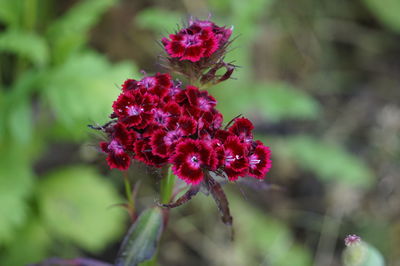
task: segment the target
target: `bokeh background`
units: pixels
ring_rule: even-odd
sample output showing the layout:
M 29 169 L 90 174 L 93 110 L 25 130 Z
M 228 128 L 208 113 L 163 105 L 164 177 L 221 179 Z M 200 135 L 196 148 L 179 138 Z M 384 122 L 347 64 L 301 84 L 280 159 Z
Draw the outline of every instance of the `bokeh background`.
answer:
M 210 17 L 220 25 L 234 25 L 234 34 L 237 38 L 227 58 L 241 67 L 233 74 L 234 78 L 211 89 L 227 121 L 241 113 L 255 122 L 257 137 L 270 146 L 273 152 L 273 168 L 265 182 L 249 186 L 241 183 L 225 185 L 234 219 L 235 241 L 229 242 L 229 229 L 222 224 L 213 199 L 200 194 L 187 204 L 172 211 L 168 227 L 162 238 L 159 254 L 159 265 L 270 265 L 275 266 L 340 265 L 344 237 L 354 232 L 378 250 L 389 265 L 400 265 L 400 181 L 399 177 L 400 137 L 400 2 L 396 0 L 164 0 L 79 0 L 0 0 L 0 265 L 23 265 L 50 257 L 91 257 L 110 262 L 114 260 L 123 235 L 129 226 L 129 218 L 123 208 L 114 205 L 124 201 L 122 175 L 117 171 L 110 171 L 96 145 L 102 136 L 89 129 L 86 125 L 106 122 L 120 85 L 127 78 L 141 78 L 140 70 L 152 73 L 162 70 L 156 59 L 162 50 L 157 41 L 192 15 L 204 19 Z M 153 205 L 158 196 L 159 172 L 136 163 L 130 173 L 131 183 L 141 183 L 137 201 L 138 212 Z

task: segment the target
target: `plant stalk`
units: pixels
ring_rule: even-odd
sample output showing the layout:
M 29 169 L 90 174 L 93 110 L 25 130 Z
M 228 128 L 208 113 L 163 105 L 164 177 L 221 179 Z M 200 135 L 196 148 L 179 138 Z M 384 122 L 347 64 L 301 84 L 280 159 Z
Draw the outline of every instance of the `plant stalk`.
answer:
M 175 183 L 175 176 L 172 172 L 171 166 L 165 166 L 162 171 L 163 177 L 160 184 L 160 203 L 163 204 L 168 204 L 171 200 Z
M 124 179 L 125 191 L 129 205 L 130 204 L 132 203 L 132 190 L 129 179 L 127 172 L 128 171 L 124 171 L 123 173 Z

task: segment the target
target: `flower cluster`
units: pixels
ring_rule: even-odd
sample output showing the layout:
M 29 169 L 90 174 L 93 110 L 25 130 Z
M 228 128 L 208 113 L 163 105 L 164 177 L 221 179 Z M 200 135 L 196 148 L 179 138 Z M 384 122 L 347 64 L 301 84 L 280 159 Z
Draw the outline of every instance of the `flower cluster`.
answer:
M 167 164 L 172 164 L 173 173 L 189 184 L 198 184 L 204 179 L 204 171 L 212 171 L 233 181 L 239 177 L 250 176 L 262 179 L 271 167 L 270 150 L 259 141 L 254 140 L 252 135 L 253 125 L 247 118 L 236 118 L 228 129 L 222 129 L 223 116 L 215 107 L 217 102 L 207 91 L 203 91 L 193 86 L 183 88 L 179 85 L 174 84 L 169 74 L 158 74 L 154 76 L 147 76 L 140 80 L 127 79 L 122 86 L 122 92 L 114 103 L 111 118 L 115 119 L 104 129 L 109 137 L 109 141 L 100 143 L 101 149 L 108 154 L 107 161 L 110 167 L 122 170 L 128 169 L 133 158 L 152 166 L 161 167 Z
M 125 170 L 129 168 L 133 158 L 148 165 L 158 167 L 170 164 L 174 174 L 189 184 L 195 185 L 201 183 L 211 172 L 233 181 L 241 177 L 250 176 L 262 180 L 271 167 L 271 151 L 259 141 L 253 139 L 253 125 L 247 118 L 239 117 L 228 123 L 229 127 L 222 128 L 223 116 L 216 108 L 217 100 L 206 91 L 192 85 L 184 86 L 172 80 L 171 75 L 158 73 L 153 76 L 146 76 L 140 80 L 129 79 L 124 82 L 121 93 L 113 105 L 112 121 L 100 128 L 108 135 L 108 141 L 99 143 L 102 151 L 108 154 L 107 161 L 110 167 Z M 184 75 L 188 80 L 205 87 L 228 79 L 236 66 L 223 61 L 233 29 L 219 26 L 210 21 L 190 20 L 189 26 L 161 40 L 168 55 L 169 69 Z M 226 68 L 225 74 L 218 76 L 217 71 L 222 67 Z
M 219 27 L 210 21 L 190 20 L 187 28 L 182 29 L 175 34 L 171 34 L 169 38 L 163 38 L 162 42 L 167 52 L 172 58 L 176 58 L 181 61 L 184 60 L 188 60 L 192 62 L 199 62 L 201 59 L 206 60 L 219 49 L 221 50 L 225 47 L 232 33 L 232 29 L 227 29 L 224 27 Z
M 198 80 L 203 84 L 215 84 L 230 78 L 236 66 L 231 63 L 224 62 L 224 57 L 231 42 L 230 38 L 232 34 L 232 28 L 220 27 L 211 21 L 195 20 L 190 20 L 188 26 L 167 37 L 162 38 L 161 42 L 168 56 L 164 60 L 164 65 L 167 69 L 186 76 L 191 80 Z M 217 71 L 222 68 L 226 68 L 226 72 L 221 76 L 216 75 Z

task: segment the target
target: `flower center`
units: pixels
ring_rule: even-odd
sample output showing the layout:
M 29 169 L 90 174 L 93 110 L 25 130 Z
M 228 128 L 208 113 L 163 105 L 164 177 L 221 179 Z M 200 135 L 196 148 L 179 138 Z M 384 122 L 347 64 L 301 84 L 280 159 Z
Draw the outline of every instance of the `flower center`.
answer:
M 143 79 L 142 82 L 142 83 L 147 89 L 154 86 L 155 84 L 154 78 L 150 77 L 147 77 Z
M 117 154 L 120 154 L 124 152 L 122 145 L 120 145 L 118 141 L 114 140 L 112 140 L 108 146 L 108 149 L 112 151 Z
M 136 116 L 140 114 L 140 113 L 144 111 L 144 109 L 140 107 L 136 106 L 127 106 L 126 109 L 127 107 L 127 112 L 129 116 Z
M 196 35 L 187 35 L 184 37 L 186 37 L 184 41 L 184 45 L 187 47 L 195 45 L 199 43 L 199 41 Z
M 154 115 L 154 119 L 158 124 L 165 125 L 166 121 L 166 119 L 169 115 L 160 110 L 154 110 L 153 108 Z
M 250 157 L 250 158 L 249 162 L 250 166 L 255 166 L 261 162 L 261 160 L 259 160 L 257 156 L 253 155 Z
M 195 154 L 195 155 L 190 156 L 189 159 L 190 165 L 195 168 L 199 168 L 200 166 L 200 161 L 198 155 Z
M 228 163 L 235 161 L 236 158 L 233 157 L 235 156 L 229 155 L 227 157 L 226 155 L 225 161 Z
M 165 144 L 169 146 L 173 144 L 174 143 L 179 140 L 182 135 L 179 131 L 175 130 L 173 131 L 169 131 L 165 137 L 164 138 Z
M 209 105 L 213 103 L 213 102 L 203 97 L 202 97 L 198 99 L 198 104 L 200 108 L 200 109 L 204 110 L 208 110 L 212 107 Z

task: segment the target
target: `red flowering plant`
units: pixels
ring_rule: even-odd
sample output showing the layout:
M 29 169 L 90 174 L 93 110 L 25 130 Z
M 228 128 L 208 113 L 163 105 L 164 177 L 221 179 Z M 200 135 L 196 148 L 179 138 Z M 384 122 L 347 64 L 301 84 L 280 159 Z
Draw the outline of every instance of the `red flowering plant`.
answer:
M 96 128 L 106 132 L 108 140 L 100 143 L 101 150 L 107 154 L 107 162 L 110 168 L 126 170 L 130 167 L 132 160 L 140 161 L 150 166 L 164 169 L 163 173 L 167 173 L 161 182 L 161 206 L 167 208 L 179 206 L 189 200 L 200 190 L 209 192 L 217 203 L 224 223 L 231 225 L 232 219 L 229 212 L 228 203 L 221 186 L 222 182 L 235 181 L 243 177 L 252 177 L 263 180 L 271 167 L 271 150 L 261 142 L 253 138 L 253 123 L 245 117 L 236 117 L 224 126 L 223 117 L 216 107 L 218 101 L 203 88 L 230 79 L 235 68 L 233 64 L 224 61 L 224 57 L 231 42 L 232 28 L 220 27 L 210 21 L 195 20 L 191 19 L 186 27 L 160 40 L 167 54 L 161 58 L 163 64 L 170 73 L 158 73 L 153 76 L 145 76 L 141 80 L 127 79 L 122 86 L 122 91 L 112 105 L 113 111 L 110 116 L 112 120 L 104 126 Z M 181 197 L 173 201 L 174 175 L 185 182 L 189 188 Z M 179 74 L 184 76 L 188 82 L 187 86 L 172 79 L 171 74 Z M 225 67 L 225 73 L 217 75 L 217 71 Z

